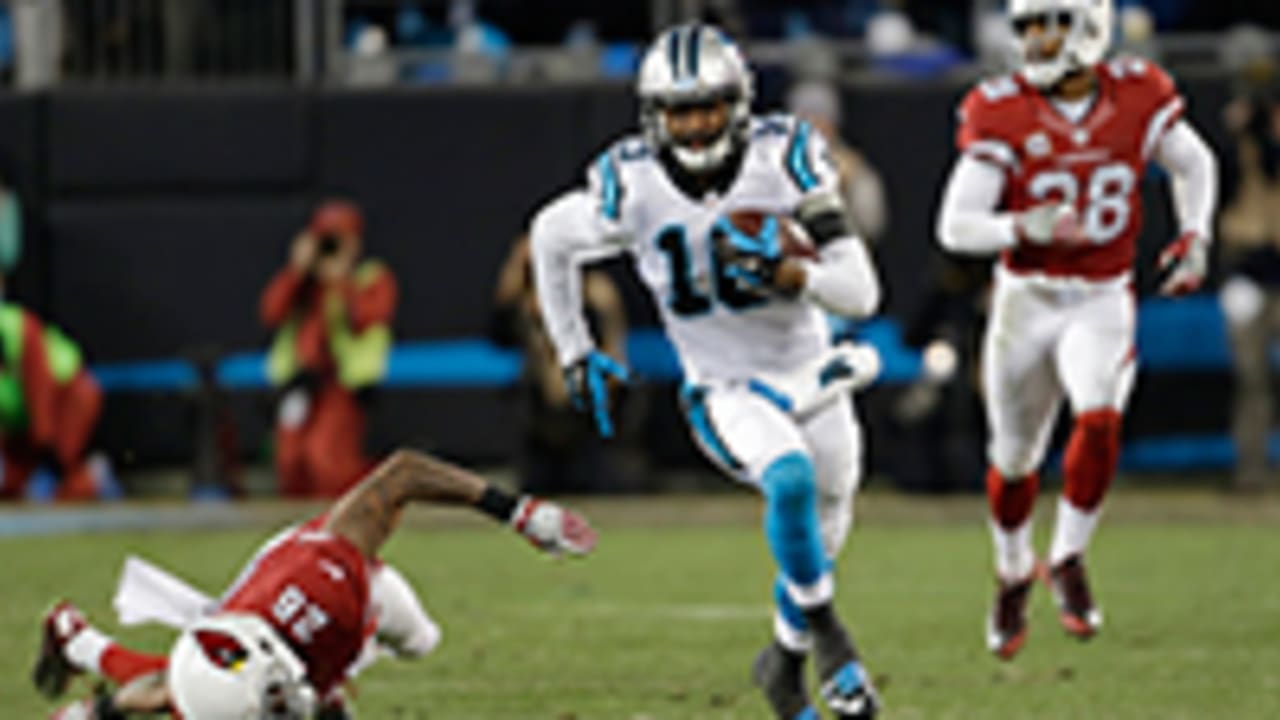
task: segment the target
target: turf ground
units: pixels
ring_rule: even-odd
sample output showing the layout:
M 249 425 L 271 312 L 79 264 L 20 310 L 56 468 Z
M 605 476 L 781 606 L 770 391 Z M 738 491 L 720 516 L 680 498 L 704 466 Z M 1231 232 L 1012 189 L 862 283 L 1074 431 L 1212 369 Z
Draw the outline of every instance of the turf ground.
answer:
M 1006 665 L 989 658 L 981 646 L 981 620 L 992 588 L 980 499 L 922 500 L 875 492 L 860 498 L 858 526 L 840 563 L 839 602 L 881 687 L 889 719 L 1004 718 L 1280 718 L 1280 498 L 1230 499 L 1209 493 L 1128 491 L 1114 497 L 1090 559 L 1095 587 L 1107 615 L 1103 634 L 1087 645 L 1067 638 L 1056 626 L 1047 592 L 1038 589 L 1033 599 L 1031 637 L 1021 657 Z M 756 525 L 752 498 L 727 496 L 581 502 L 603 532 L 599 553 L 585 562 L 554 562 L 538 556 L 515 538 L 460 513 L 417 512 L 385 553 L 417 586 L 446 633 L 440 650 L 418 663 L 377 665 L 360 679 L 358 705 L 362 719 L 601 720 L 766 718 L 765 708 L 746 679 L 750 658 L 768 636 L 770 562 Z M 0 539 L 0 564 L 6 573 L 0 603 L 0 718 L 43 718 L 50 708 L 27 682 L 28 663 L 37 641 L 36 618 L 52 598 L 70 596 L 108 630 L 117 631 L 108 603 L 123 555 L 137 552 L 211 590 L 224 584 L 273 524 L 300 511 L 257 507 L 238 511 L 249 527 Z M 124 628 L 117 635 L 151 649 L 164 649 L 168 635 L 156 629 Z M 1039 508 L 1041 548 L 1051 509 L 1047 496 Z M 0 530 L 16 516 L 0 513 Z

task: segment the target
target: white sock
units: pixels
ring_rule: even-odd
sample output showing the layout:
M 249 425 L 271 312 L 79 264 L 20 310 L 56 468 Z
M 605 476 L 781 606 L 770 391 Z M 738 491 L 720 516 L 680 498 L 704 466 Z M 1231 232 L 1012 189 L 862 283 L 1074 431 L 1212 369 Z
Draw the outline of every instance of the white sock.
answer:
M 787 590 L 796 605 L 805 610 L 811 609 L 831 602 L 834 596 L 834 580 L 831 571 L 826 571 L 810 585 L 802 586 L 787 580 Z
M 111 638 L 94 627 L 88 626 L 72 637 L 65 647 L 65 655 L 68 661 L 79 670 L 102 675 L 101 660 L 102 656 L 113 642 Z
M 812 637 L 811 632 L 796 629 L 783 618 L 780 612 L 774 611 L 774 634 L 776 639 L 783 647 L 792 652 L 799 654 L 807 653 L 812 648 Z
M 1051 565 L 1056 565 L 1072 555 L 1083 554 L 1096 528 L 1100 515 L 1100 509 L 1085 511 L 1075 506 L 1064 497 L 1060 496 L 1058 502 L 1058 508 L 1049 561 Z
M 1015 582 L 1024 580 L 1031 575 L 1035 567 L 1035 555 L 1031 540 L 1033 523 L 1029 517 L 1021 526 L 1012 530 L 1007 530 L 994 520 L 989 521 L 995 554 L 995 564 L 997 576 L 1002 580 Z

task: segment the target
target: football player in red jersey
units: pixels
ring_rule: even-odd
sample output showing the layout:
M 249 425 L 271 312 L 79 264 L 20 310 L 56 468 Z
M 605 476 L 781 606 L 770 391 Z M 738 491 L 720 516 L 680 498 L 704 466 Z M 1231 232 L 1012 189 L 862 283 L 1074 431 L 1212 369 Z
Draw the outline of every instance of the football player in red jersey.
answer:
M 371 637 L 386 641 L 398 653 L 410 656 L 425 654 L 438 641 L 439 631 L 424 613 L 401 576 L 375 558 L 393 531 L 404 506 L 414 502 L 469 505 L 512 527 L 543 552 L 581 555 L 592 551 L 597 537 L 583 518 L 552 503 L 533 498 L 511 496 L 464 469 L 417 452 L 399 450 L 341 498 L 326 514 L 268 541 L 212 612 L 183 630 L 168 657 L 137 652 L 120 645 L 90 625 L 72 604 L 61 602 L 44 618 L 42 650 L 33 675 L 38 689 L 53 697 L 64 691 L 72 674 L 88 671 L 109 678 L 121 686 L 114 694 L 68 706 L 52 716 L 58 720 L 110 720 L 140 713 L 167 711 L 190 720 L 242 717 L 300 720 L 311 717 L 363 661 Z M 338 707 L 325 717 L 347 717 Z
M 1031 515 L 1037 491 L 1037 474 L 1064 396 L 1075 422 L 1064 456 L 1064 485 L 1048 560 L 1048 578 L 1064 629 L 1083 640 L 1098 632 L 1102 618 L 1089 590 L 1083 558 L 1118 461 L 1122 415 L 1135 375 L 1135 310 L 1133 267 L 1142 216 L 1140 186 L 1150 161 L 1170 172 L 1180 234 L 1160 255 L 1161 295 L 1176 296 L 1197 290 L 1204 278 L 1217 195 L 1216 160 L 1204 141 L 1183 117 L 1184 103 L 1170 76 L 1146 59 L 1106 59 L 1114 20 L 1111 0 L 1010 0 L 1009 11 L 1022 61 L 1017 74 L 981 83 L 962 101 L 958 137 L 959 155 L 944 194 L 936 231 L 944 249 L 965 254 L 998 254 L 992 308 L 984 342 L 982 368 L 989 433 L 987 488 L 998 588 L 987 624 L 987 645 L 999 658 L 1013 658 L 1026 639 L 1026 598 L 1038 566 L 1031 542 Z

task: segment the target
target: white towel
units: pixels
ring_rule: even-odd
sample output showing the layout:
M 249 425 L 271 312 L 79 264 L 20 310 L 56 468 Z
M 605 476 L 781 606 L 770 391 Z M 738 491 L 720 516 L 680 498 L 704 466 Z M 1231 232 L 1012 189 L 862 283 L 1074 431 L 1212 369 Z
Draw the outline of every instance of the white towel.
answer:
M 120 623 L 124 625 L 135 625 L 153 622 L 181 630 L 210 612 L 216 606 L 216 600 L 163 569 L 141 558 L 130 555 L 125 560 L 113 601 Z

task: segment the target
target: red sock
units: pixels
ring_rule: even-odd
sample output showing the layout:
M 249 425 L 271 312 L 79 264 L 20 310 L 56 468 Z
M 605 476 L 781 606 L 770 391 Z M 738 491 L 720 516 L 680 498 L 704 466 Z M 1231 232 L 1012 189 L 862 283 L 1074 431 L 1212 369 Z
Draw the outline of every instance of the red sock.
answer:
M 1012 530 L 1022 526 L 1030 516 L 1034 506 L 1039 484 L 1038 475 L 1033 473 L 1021 478 L 1005 479 L 994 467 L 989 467 L 986 477 L 986 491 L 991 515 L 1004 530 Z
M 1063 494 L 1071 504 L 1086 512 L 1097 509 L 1111 484 L 1118 463 L 1121 437 L 1121 416 L 1116 410 L 1108 408 L 1085 412 L 1078 415 L 1066 449 L 1064 460 L 1064 485 Z
M 167 656 L 146 654 L 129 649 L 112 642 L 102 656 L 100 662 L 103 675 L 119 685 L 123 685 L 139 677 L 163 670 L 167 667 Z

